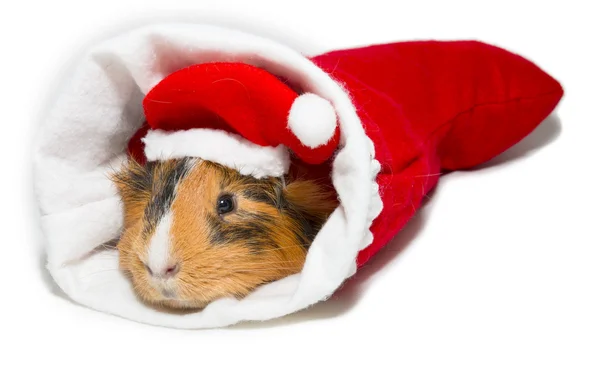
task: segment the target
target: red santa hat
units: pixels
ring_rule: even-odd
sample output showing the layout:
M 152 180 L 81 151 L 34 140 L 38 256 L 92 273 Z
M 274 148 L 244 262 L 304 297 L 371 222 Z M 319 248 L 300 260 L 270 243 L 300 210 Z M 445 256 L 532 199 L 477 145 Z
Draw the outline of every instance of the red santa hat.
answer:
M 298 93 L 277 77 L 260 68 L 242 63 L 226 63 L 221 62 L 194 65 L 180 70 L 168 76 L 150 91 L 142 102 L 147 122 L 131 141 L 129 147 L 131 154 L 140 161 L 164 160 L 185 157 L 196 157 L 212 161 L 237 170 L 241 173 L 259 178 L 270 176 L 280 176 L 288 173 L 291 153 L 306 164 L 321 164 L 331 157 L 339 142 L 339 130 L 334 109 L 328 101 L 312 93 Z

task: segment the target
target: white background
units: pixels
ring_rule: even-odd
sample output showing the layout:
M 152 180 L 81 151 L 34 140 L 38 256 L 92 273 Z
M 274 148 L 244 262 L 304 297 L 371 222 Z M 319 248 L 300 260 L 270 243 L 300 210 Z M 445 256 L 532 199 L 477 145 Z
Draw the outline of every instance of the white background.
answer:
M 0 267 L 0 368 L 50 365 L 65 368 L 118 368 L 339 367 L 346 366 L 420 368 L 600 368 L 600 217 L 599 213 L 600 106 L 600 29 L 592 1 L 410 1 L 361 1 L 349 6 L 350 1 L 245 1 L 105 0 L 92 2 L 58 0 L 34 2 L 17 0 L 0 4 L 0 107 L 1 111 L 0 152 L 5 165 L 0 175 L 2 248 Z M 329 301 L 292 316 L 262 324 L 246 324 L 223 330 L 183 331 L 147 326 L 102 314 L 74 304 L 60 296 L 42 271 L 41 240 L 31 193 L 29 147 L 44 101 L 81 47 L 118 30 L 151 20 L 172 19 L 214 19 L 246 29 L 253 23 L 256 32 L 287 40 L 294 46 L 319 45 L 325 49 L 389 41 L 415 39 L 477 39 L 503 46 L 531 59 L 563 83 L 566 93 L 555 118 L 549 119 L 526 140 L 485 167 L 468 173 L 455 173 L 443 178 L 431 201 L 392 244 Z

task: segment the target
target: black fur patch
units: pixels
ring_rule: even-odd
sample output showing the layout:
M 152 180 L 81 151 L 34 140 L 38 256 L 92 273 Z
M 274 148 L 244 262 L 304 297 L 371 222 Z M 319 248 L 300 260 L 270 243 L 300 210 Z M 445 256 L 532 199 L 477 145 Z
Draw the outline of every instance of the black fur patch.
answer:
M 160 220 L 168 213 L 175 198 L 177 185 L 186 176 L 190 169 L 190 159 L 182 159 L 176 161 L 175 165 L 170 166 L 164 165 L 154 165 L 148 169 L 148 173 L 151 183 L 151 197 L 150 201 L 145 209 L 144 216 L 144 227 L 143 232 L 146 234 L 150 233 L 157 225 Z
M 321 227 L 321 221 L 299 210 L 292 204 L 286 201 L 283 204 L 283 212 L 289 217 L 295 219 L 299 223 L 301 227 L 297 229 L 294 229 L 294 234 L 299 244 L 308 249 Z
M 137 166 L 132 170 L 127 171 L 125 175 L 127 179 L 127 185 L 133 190 L 139 191 L 143 191 L 151 189 L 153 180 L 152 175 L 154 170 L 157 165 L 157 162 L 150 162 L 143 166 Z
M 229 243 L 242 242 L 252 249 L 258 251 L 264 248 L 276 246 L 271 239 L 268 225 L 274 220 L 271 216 L 259 213 L 252 213 L 245 211 L 238 211 L 236 215 L 240 220 L 233 223 L 228 223 L 226 219 L 223 219 L 217 215 L 213 214 L 207 214 L 206 219 L 210 227 L 210 235 L 211 243 L 215 245 L 225 245 Z
M 263 203 L 274 206 L 277 206 L 277 199 L 275 194 L 265 190 L 264 186 L 253 186 L 243 190 L 243 196 L 249 200 Z

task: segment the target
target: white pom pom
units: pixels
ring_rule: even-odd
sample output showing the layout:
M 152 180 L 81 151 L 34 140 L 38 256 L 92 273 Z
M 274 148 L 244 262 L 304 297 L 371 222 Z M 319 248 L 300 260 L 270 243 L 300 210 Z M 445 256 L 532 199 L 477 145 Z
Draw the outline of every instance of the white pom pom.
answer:
M 334 135 L 337 123 L 336 113 L 332 105 L 326 100 L 312 93 L 305 93 L 296 98 L 291 107 L 288 118 L 288 127 L 303 144 L 313 149 L 327 143 Z

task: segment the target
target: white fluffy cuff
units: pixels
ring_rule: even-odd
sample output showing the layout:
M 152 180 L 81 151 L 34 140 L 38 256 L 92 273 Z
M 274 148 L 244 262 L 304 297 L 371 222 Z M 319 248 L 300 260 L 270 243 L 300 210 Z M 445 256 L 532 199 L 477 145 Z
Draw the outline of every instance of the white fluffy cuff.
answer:
M 290 161 L 288 149 L 282 145 L 275 147 L 258 145 L 249 141 L 238 135 L 219 130 L 200 128 L 170 132 L 159 130 L 150 130 L 142 140 L 145 145 L 145 154 L 148 161 L 155 161 L 191 157 L 195 157 L 214 162 L 238 171 L 244 175 L 250 175 L 260 179 L 266 177 L 278 177 L 287 173 L 290 165 Z

